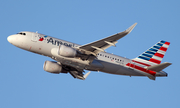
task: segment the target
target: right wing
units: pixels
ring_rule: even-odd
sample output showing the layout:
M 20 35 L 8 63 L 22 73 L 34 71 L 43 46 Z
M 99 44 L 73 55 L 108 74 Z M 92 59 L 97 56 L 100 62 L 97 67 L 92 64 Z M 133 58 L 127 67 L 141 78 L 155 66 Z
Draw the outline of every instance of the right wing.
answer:
M 136 25 L 138 23 L 136 23 L 134 24 L 126 30 L 122 32 L 116 34 L 100 40 L 94 42 L 78 47 L 79 50 L 84 52 L 86 54 L 92 54 L 96 56 L 99 52 L 105 52 L 103 51 L 111 46 L 115 46 L 115 45 L 119 39 L 120 39 L 130 33 Z

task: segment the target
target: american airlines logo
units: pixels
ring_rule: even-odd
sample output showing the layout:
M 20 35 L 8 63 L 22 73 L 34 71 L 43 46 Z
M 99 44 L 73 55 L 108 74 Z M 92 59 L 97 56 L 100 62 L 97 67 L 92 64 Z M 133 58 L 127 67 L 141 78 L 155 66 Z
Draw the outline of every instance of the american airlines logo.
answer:
M 40 38 L 39 41 L 41 41 L 45 40 L 47 36 L 42 36 L 44 37 L 38 37 Z
M 47 38 L 47 43 L 52 43 L 52 45 L 58 45 L 56 46 L 63 45 L 70 47 L 74 47 L 74 44 L 70 44 L 65 42 L 62 42 L 62 41 L 51 38 L 49 38 L 48 40 Z

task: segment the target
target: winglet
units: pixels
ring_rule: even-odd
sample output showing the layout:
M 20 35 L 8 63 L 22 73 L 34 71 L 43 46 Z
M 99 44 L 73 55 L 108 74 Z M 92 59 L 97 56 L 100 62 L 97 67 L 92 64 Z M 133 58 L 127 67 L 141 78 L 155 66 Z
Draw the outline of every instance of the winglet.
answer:
M 132 31 L 137 24 L 138 23 L 134 23 L 132 26 L 125 30 L 128 34 Z
M 86 73 L 83 77 L 84 77 L 84 81 L 86 79 L 91 72 Z

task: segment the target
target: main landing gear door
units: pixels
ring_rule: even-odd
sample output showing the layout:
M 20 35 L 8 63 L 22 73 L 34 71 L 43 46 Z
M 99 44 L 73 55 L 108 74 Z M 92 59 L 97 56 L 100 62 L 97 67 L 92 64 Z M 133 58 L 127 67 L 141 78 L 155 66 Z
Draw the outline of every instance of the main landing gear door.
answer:
M 37 42 L 38 38 L 38 34 L 34 33 L 32 33 L 32 36 L 31 41 L 36 42 Z

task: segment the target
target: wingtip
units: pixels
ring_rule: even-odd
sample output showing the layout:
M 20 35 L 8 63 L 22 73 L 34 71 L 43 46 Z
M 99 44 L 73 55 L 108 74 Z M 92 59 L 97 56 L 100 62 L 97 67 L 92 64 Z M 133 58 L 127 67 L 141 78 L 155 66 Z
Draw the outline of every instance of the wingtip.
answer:
M 138 23 L 135 23 L 127 29 L 126 32 L 130 33 L 134 28 L 137 24 Z
M 163 62 L 170 65 L 172 65 L 172 63 L 167 62 Z
M 84 77 L 84 81 L 86 79 L 91 72 L 86 73 L 83 77 Z

